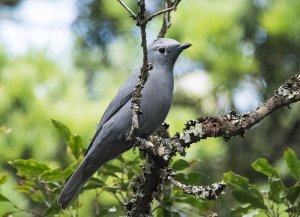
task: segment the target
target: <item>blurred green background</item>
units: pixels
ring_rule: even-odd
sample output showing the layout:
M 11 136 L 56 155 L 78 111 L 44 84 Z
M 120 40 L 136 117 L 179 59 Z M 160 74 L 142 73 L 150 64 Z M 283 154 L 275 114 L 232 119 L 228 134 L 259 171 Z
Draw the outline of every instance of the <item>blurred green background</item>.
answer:
M 92 137 L 97 124 L 110 100 L 127 77 L 140 67 L 142 55 L 140 44 L 139 29 L 117 1 L 87 0 L 78 1 L 72 0 L 0 0 L 0 172 L 10 174 L 8 183 L 2 186 L 2 192 L 22 207 L 30 207 L 30 202 L 22 195 L 15 193 L 14 188 L 16 180 L 15 171 L 5 162 L 19 158 L 26 159 L 32 158 L 46 163 L 51 167 L 67 167 L 70 162 L 66 157 L 66 147 L 59 137 L 51 122 L 52 118 L 61 121 L 81 136 L 86 146 Z M 242 112 L 252 111 L 273 94 L 274 90 L 285 80 L 299 71 L 300 56 L 300 0 L 182 0 L 176 12 L 172 13 L 172 25 L 166 36 L 182 42 L 189 42 L 194 45 L 183 53 L 175 66 L 175 90 L 173 104 L 166 121 L 170 124 L 171 133 L 182 130 L 186 121 L 202 116 L 217 116 L 224 115 L 232 109 Z M 251 169 L 250 164 L 259 157 L 266 157 L 272 164 L 280 166 L 282 153 L 286 147 L 291 147 L 300 155 L 300 105 L 296 104 L 275 112 L 249 131 L 244 138 L 233 138 L 226 142 L 221 138 L 204 140 L 188 149 L 186 160 L 195 162 L 190 170 L 195 170 L 202 174 L 199 184 L 208 184 L 221 180 L 224 172 L 231 170 L 247 177 L 256 184 L 263 180 Z M 149 43 L 155 39 L 161 25 L 161 17 L 157 17 L 149 24 L 147 30 Z M 225 216 L 234 203 L 233 199 L 228 195 L 214 208 Z M 160 0 L 146 0 L 149 14 L 162 8 L 164 2 Z M 108 207 L 118 206 L 116 202 L 111 196 L 103 202 Z M 80 212 L 91 215 L 91 205 L 85 205 Z M 128 4 L 136 11 L 135 1 L 127 0 Z M 85 193 L 84 198 L 93 197 Z M 286 174 L 283 166 L 281 173 Z

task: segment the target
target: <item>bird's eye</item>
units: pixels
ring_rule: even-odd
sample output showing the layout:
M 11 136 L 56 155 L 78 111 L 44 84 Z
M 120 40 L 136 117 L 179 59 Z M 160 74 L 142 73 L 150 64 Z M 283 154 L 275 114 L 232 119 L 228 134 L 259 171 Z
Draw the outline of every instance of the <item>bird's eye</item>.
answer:
M 164 52 L 165 54 L 165 48 L 162 47 L 158 49 L 159 52 L 163 54 Z

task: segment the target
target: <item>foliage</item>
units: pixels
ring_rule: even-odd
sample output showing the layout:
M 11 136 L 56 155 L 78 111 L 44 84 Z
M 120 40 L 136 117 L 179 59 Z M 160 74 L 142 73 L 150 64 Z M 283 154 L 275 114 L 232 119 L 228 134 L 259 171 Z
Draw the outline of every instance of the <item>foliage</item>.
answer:
M 67 145 L 68 153 L 68 158 L 73 158 L 71 165 L 64 169 L 60 168 L 50 168 L 47 164 L 31 159 L 24 160 L 22 159 L 13 160 L 8 162 L 12 167 L 16 169 L 18 178 L 18 184 L 16 188 L 16 191 L 26 195 L 30 201 L 31 205 L 35 209 L 22 209 L 2 194 L 0 194 L 0 202 L 8 203 L 13 206 L 13 212 L 18 213 L 33 213 L 39 216 L 52 216 L 61 212 L 61 208 L 56 204 L 57 197 L 64 183 L 67 179 L 74 171 L 79 164 L 83 157 L 84 152 L 82 140 L 80 136 L 71 132 L 64 124 L 55 120 L 51 120 L 54 126 Z M 134 156 L 134 159 L 126 159 L 121 156 L 112 162 L 108 163 L 101 169 L 101 173 L 97 173 L 87 184 L 84 188 L 83 192 L 88 191 L 92 191 L 96 192 L 96 197 L 94 198 L 97 209 L 96 208 L 93 214 L 95 216 L 108 216 L 120 214 L 120 206 L 118 206 L 118 210 L 112 207 L 101 207 L 101 213 L 99 209 L 100 205 L 97 198 L 101 197 L 101 190 L 99 193 L 96 189 L 100 188 L 114 196 L 119 201 L 126 199 L 129 192 L 128 187 L 134 175 L 140 172 L 138 164 L 140 160 L 139 156 Z M 81 204 L 76 201 L 70 209 L 71 212 L 78 212 L 78 209 L 81 209 Z M 6 176 L 3 174 L 0 178 L 0 184 L 4 184 L 6 181 Z M 8 215 L 11 211 L 11 210 L 1 215 Z
M 259 187 L 250 183 L 248 178 L 238 175 L 231 171 L 224 174 L 224 180 L 232 189 L 231 194 L 241 205 L 231 210 L 231 216 L 239 216 L 243 214 L 256 213 L 262 213 L 258 216 L 278 217 L 287 215 L 290 217 L 294 217 L 300 214 L 299 198 L 300 194 L 300 188 L 299 184 L 300 176 L 300 161 L 293 150 L 287 149 L 283 157 L 285 164 L 289 171 L 289 176 L 294 178 L 294 183 L 289 186 L 285 185 L 284 181 L 287 177 L 282 178 L 277 168 L 273 167 L 266 159 L 260 158 L 253 162 L 252 166 L 255 170 L 268 178 L 267 186 L 265 186 L 263 190 Z M 11 205 L 12 209 L 1 214 L 4 216 L 13 213 L 26 213 L 44 216 L 52 216 L 62 212 L 56 201 L 58 195 L 64 183 L 77 167 L 83 157 L 84 151 L 82 144 L 82 140 L 80 136 L 71 132 L 70 129 L 60 122 L 52 120 L 54 126 L 67 145 L 68 153 L 68 157 L 73 159 L 71 165 L 64 169 L 60 168 L 52 168 L 46 164 L 32 159 L 25 160 L 21 159 L 13 160 L 8 162 L 11 166 L 17 170 L 18 184 L 15 190 L 27 196 L 34 209 L 25 209 L 20 207 L 13 202 L 5 195 L 0 192 L 0 203 L 7 203 Z M 122 213 L 122 204 L 127 202 L 132 190 L 135 174 L 141 173 L 141 168 L 137 165 L 141 162 L 139 156 L 135 155 L 133 159 L 127 159 L 121 156 L 115 160 L 106 164 L 87 184 L 81 193 L 95 191 L 97 196 L 94 199 L 95 207 L 93 210 L 93 216 L 110 216 Z M 158 216 L 180 216 L 184 214 L 201 216 L 211 211 L 216 206 L 215 202 L 202 201 L 194 196 L 182 193 L 181 190 L 167 184 L 163 188 L 162 193 L 157 197 L 157 201 L 153 212 Z M 172 163 L 172 169 L 177 172 L 176 179 L 184 183 L 191 185 L 201 185 L 202 174 L 189 169 L 196 161 L 188 162 L 182 159 L 178 159 Z M 99 198 L 103 190 L 116 197 L 115 198 L 120 204 L 113 207 L 109 207 L 99 210 L 100 205 Z M 69 211 L 77 213 L 85 202 L 80 203 L 78 198 L 78 201 L 73 203 Z M 6 184 L 7 176 L 3 174 L 0 177 L 0 185 Z M 198 209 L 190 210 L 191 206 Z M 99 193 L 99 188 L 102 189 Z
M 266 184 L 262 189 L 256 185 L 250 184 L 248 178 L 236 174 L 232 172 L 228 172 L 224 174 L 224 181 L 232 187 L 232 195 L 240 204 L 238 207 L 231 210 L 232 216 L 240 216 L 244 214 L 254 213 L 261 214 L 258 216 L 277 217 L 287 216 L 290 217 L 295 217 L 300 215 L 300 187 L 299 183 L 300 179 L 299 173 L 300 161 L 293 150 L 287 149 L 284 154 L 283 159 L 289 172 L 289 178 L 293 177 L 293 181 L 287 185 L 284 182 L 287 177 L 284 178 L 279 175 L 278 169 L 272 166 L 266 159 L 262 158 L 257 159 L 252 165 L 253 169 L 267 177 L 268 180 Z M 255 216 L 254 214 L 250 216 Z

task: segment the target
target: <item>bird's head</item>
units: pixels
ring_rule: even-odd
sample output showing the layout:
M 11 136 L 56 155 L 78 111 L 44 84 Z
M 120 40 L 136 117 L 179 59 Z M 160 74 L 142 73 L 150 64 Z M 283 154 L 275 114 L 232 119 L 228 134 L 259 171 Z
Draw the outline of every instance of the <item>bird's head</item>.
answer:
M 148 46 L 148 54 L 149 62 L 152 63 L 153 67 L 161 67 L 161 66 L 165 67 L 169 67 L 173 68 L 174 65 L 176 60 L 180 54 L 184 49 L 186 49 L 192 45 L 189 43 L 180 43 L 173 39 L 165 38 L 159 38 L 155 40 Z

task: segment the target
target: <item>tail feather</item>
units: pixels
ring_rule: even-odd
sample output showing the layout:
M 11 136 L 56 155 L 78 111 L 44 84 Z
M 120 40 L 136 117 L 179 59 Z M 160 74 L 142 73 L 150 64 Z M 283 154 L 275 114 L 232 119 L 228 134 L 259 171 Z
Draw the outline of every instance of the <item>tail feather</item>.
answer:
M 68 181 L 64 187 L 58 198 L 58 203 L 63 209 L 67 208 L 72 201 L 77 197 L 84 185 L 88 180 L 97 170 L 102 164 L 99 165 L 100 162 L 97 162 L 98 166 L 90 162 L 91 159 L 87 158 L 80 164 L 80 165 Z
M 67 208 L 70 203 L 77 197 L 84 185 L 93 174 L 106 162 L 110 160 L 119 155 L 127 150 L 132 147 L 132 145 L 122 140 L 115 140 L 119 135 L 115 131 L 107 130 L 109 132 L 105 132 L 105 138 L 103 137 L 93 140 L 93 142 L 97 148 L 90 148 L 84 160 L 68 181 L 60 194 L 58 198 L 58 204 L 60 204 L 63 209 Z M 114 147 L 109 144 L 115 144 L 115 147 Z

